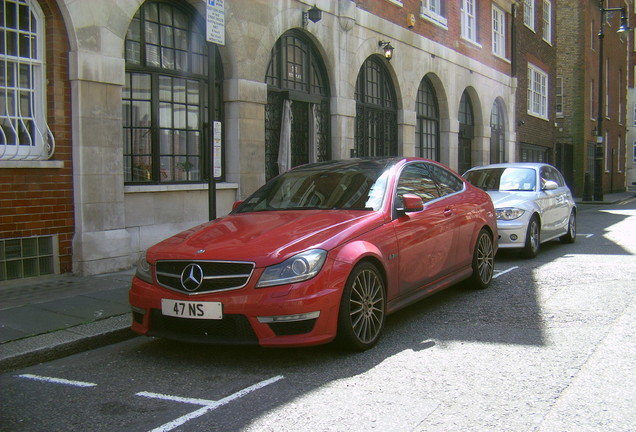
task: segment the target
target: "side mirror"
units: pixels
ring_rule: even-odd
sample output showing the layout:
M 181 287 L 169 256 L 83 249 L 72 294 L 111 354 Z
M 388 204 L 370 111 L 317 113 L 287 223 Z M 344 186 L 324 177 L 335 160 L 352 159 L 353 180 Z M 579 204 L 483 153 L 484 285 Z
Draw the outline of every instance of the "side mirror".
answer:
M 234 203 L 232 207 L 232 211 L 235 211 L 244 201 L 242 200 L 241 200 L 234 202 Z
M 407 194 L 402 195 L 403 208 L 398 210 L 404 213 L 422 211 L 424 207 L 423 201 L 421 197 L 417 195 L 413 194 Z
M 547 180 L 543 186 L 543 190 L 548 190 L 548 191 L 552 190 L 556 190 L 559 186 L 558 185 L 555 181 L 549 180 Z

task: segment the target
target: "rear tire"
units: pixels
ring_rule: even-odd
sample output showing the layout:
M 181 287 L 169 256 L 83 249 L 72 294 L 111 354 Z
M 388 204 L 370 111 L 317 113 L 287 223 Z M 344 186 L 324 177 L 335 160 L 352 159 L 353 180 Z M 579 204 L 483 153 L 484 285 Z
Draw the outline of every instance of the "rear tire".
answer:
M 535 258 L 539 252 L 540 246 L 540 224 L 538 216 L 533 215 L 529 223 L 527 231 L 525 245 L 522 251 L 522 255 L 526 258 Z
M 484 289 L 488 287 L 492 279 L 494 271 L 494 250 L 492 236 L 486 229 L 482 229 L 478 236 L 473 255 L 472 263 L 473 273 L 470 280 L 472 287 L 479 289 Z
M 576 211 L 573 209 L 571 212 L 568 222 L 568 230 L 566 234 L 560 237 L 560 241 L 563 243 L 574 243 L 576 239 Z
M 338 326 L 338 341 L 348 349 L 365 350 L 374 346 L 379 339 L 385 323 L 386 292 L 383 278 L 375 266 L 367 262 L 362 262 L 355 267 L 349 277 L 344 289 L 339 311 Z

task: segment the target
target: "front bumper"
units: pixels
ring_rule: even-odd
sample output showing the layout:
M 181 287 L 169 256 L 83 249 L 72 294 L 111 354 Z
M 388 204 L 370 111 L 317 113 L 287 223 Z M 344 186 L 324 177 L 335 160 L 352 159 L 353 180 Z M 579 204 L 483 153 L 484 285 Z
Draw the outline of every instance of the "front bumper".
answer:
M 262 346 L 304 346 L 330 342 L 336 337 L 339 305 L 349 269 L 328 259 L 322 270 L 316 277 L 300 283 L 255 289 L 255 284 L 263 270 L 255 271 L 248 285 L 237 290 L 195 295 L 188 295 L 173 291 L 155 284 L 149 284 L 134 276 L 129 294 L 129 301 L 133 310 L 132 330 L 140 334 L 189 342 L 220 344 L 258 344 Z M 161 311 L 161 299 L 196 302 L 221 302 L 223 311 L 223 318 L 219 320 L 198 319 L 164 316 Z
M 504 220 L 497 220 L 497 227 L 499 238 L 499 248 L 523 248 L 525 244 L 529 221 L 529 218 L 524 215 L 517 219 L 508 221 Z

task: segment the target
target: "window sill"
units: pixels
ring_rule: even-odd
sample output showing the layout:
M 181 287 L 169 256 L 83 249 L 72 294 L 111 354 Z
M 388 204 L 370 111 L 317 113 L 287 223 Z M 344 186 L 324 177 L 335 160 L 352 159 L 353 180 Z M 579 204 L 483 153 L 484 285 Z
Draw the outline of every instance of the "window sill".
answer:
M 208 183 L 196 183 L 194 184 L 175 184 L 155 185 L 157 184 L 149 185 L 128 185 L 124 186 L 124 193 L 140 193 L 163 192 L 186 191 L 193 191 L 208 190 Z M 237 189 L 239 184 L 233 183 L 218 182 L 220 183 L 216 183 L 216 189 L 218 190 Z
M 63 161 L 52 160 L 42 161 L 26 161 L 0 160 L 0 169 L 6 168 L 9 169 L 21 168 L 32 169 L 60 169 L 65 167 L 65 162 Z

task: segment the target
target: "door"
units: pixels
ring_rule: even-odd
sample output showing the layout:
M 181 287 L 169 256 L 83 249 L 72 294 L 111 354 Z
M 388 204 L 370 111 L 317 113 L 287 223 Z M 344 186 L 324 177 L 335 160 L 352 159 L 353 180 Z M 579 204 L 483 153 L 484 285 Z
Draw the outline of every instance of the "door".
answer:
M 454 223 L 455 217 L 447 199 L 440 198 L 440 193 L 436 184 L 431 177 L 426 163 L 413 163 L 404 168 L 399 180 L 396 193 L 397 208 L 401 201 L 400 197 L 406 193 L 419 195 L 425 203 L 422 211 L 398 215 L 392 222 L 396 233 L 399 250 L 399 295 L 404 295 L 424 286 L 446 275 L 449 271 L 448 267 L 454 246 Z

